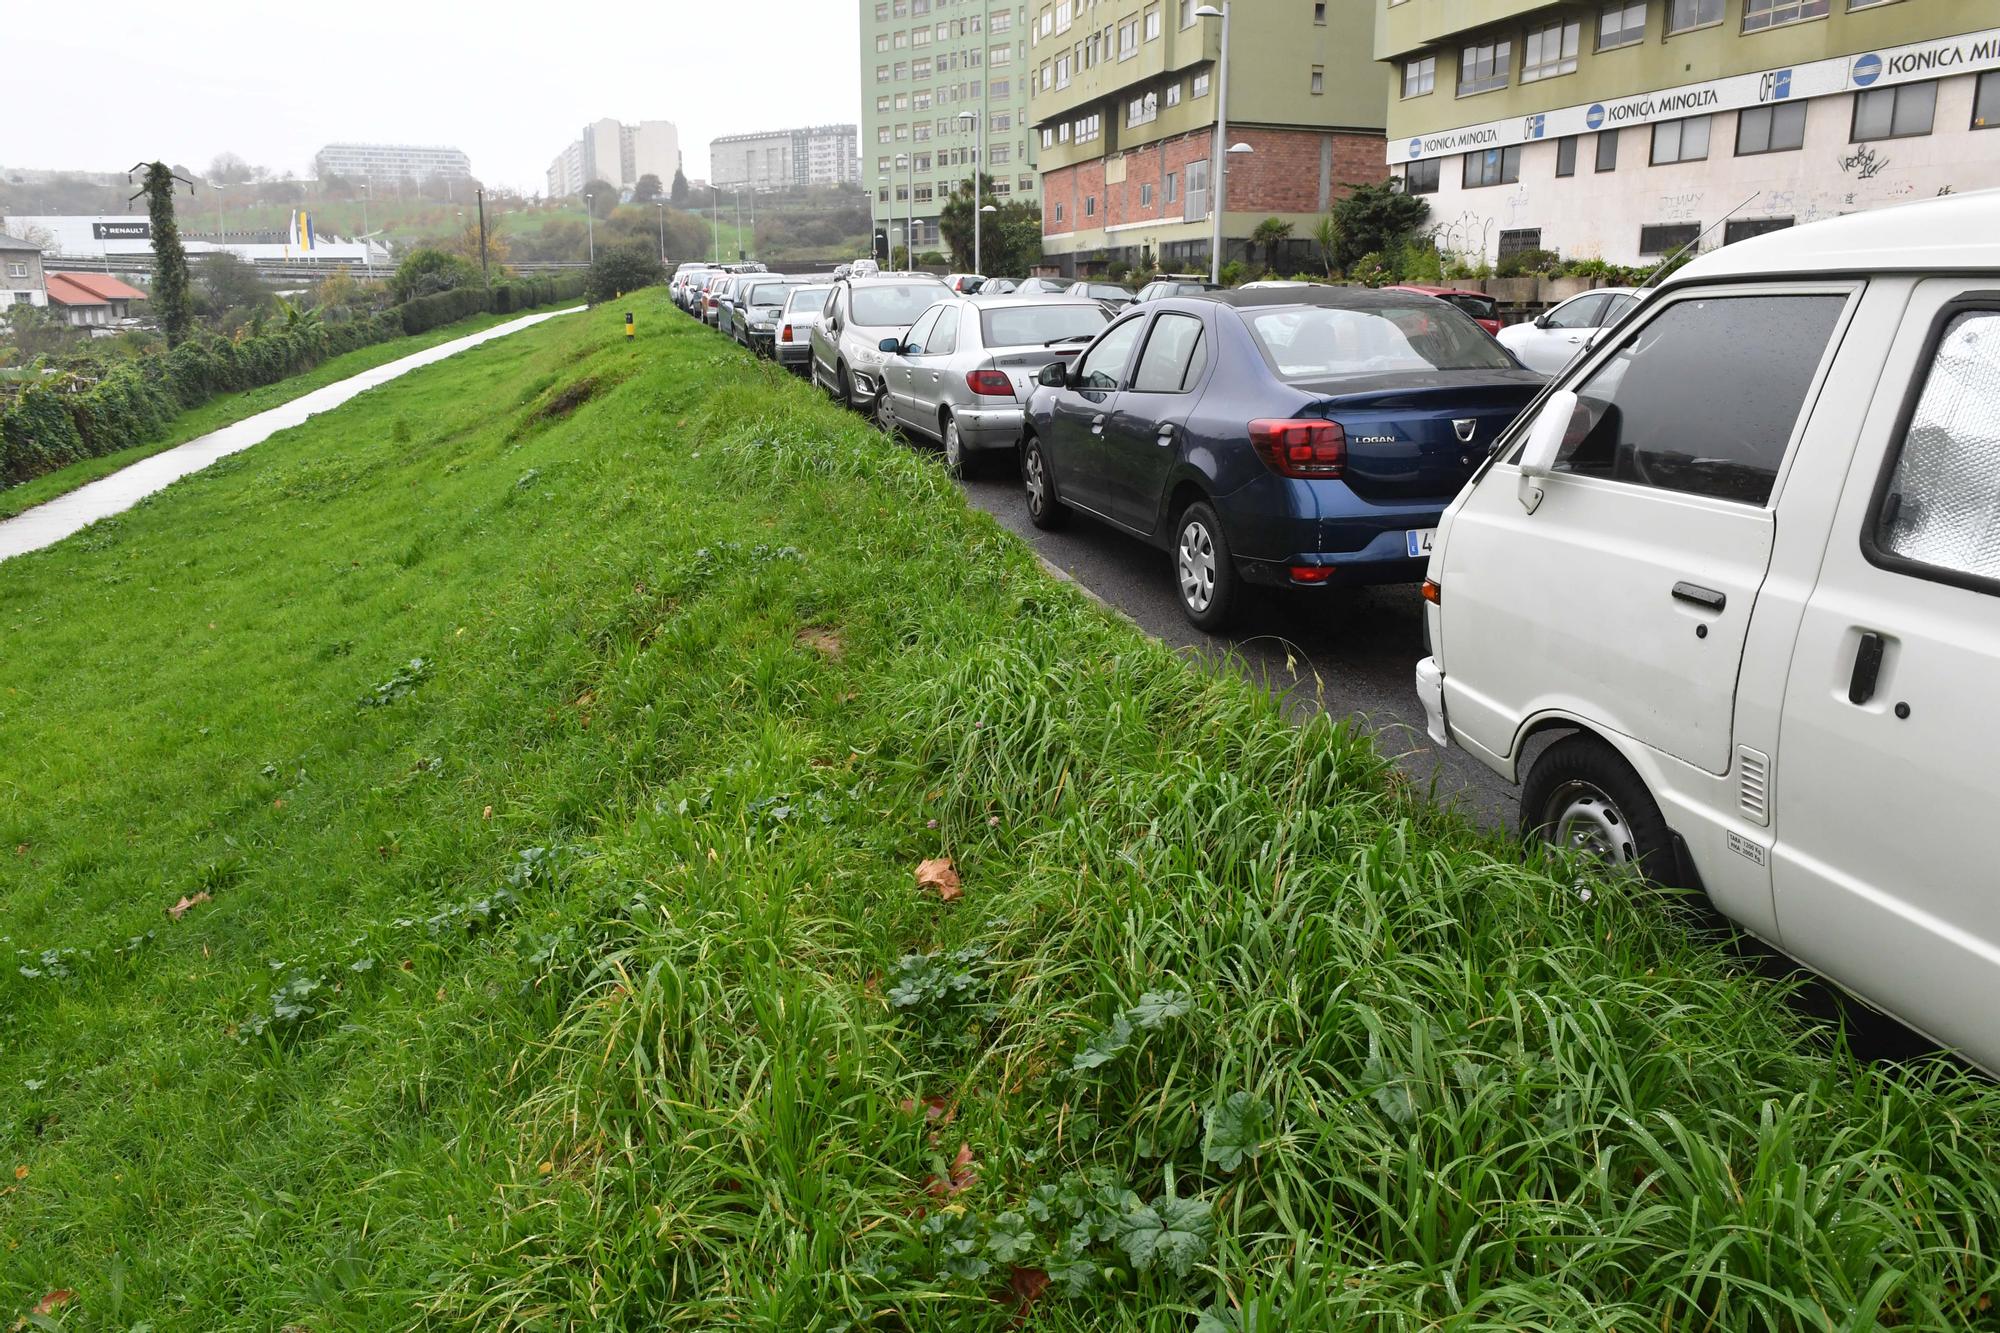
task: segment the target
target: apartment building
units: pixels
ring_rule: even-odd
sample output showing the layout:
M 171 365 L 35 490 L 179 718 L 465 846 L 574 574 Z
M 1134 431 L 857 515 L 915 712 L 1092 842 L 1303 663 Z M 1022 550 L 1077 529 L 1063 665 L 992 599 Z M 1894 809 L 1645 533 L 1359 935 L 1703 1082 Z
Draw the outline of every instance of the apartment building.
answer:
M 914 229 L 916 252 L 942 248 L 937 219 L 949 194 L 981 164 L 992 179 L 995 202 L 1036 198 L 1035 150 L 1027 126 L 1028 7 L 1013 0 L 860 0 L 862 111 L 859 150 L 862 182 L 874 199 L 878 253 L 886 242 L 901 246 Z
M 1428 198 L 1443 247 L 1489 260 L 1534 248 L 1634 265 L 1664 256 L 1699 237 L 1702 249 L 1819 218 L 1916 198 L 2000 185 L 2000 2 L 1978 0 L 1374 0 L 1380 7 L 1375 54 L 1392 69 L 1388 158 L 1407 190 Z
M 1199 15 L 1200 0 L 1040 0 L 1035 9 L 1030 54 L 1031 112 L 1042 171 L 1044 259 L 1067 274 L 1096 273 L 1116 261 L 1153 264 L 1167 271 L 1208 272 L 1213 230 L 1211 181 L 1224 148 L 1243 143 L 1251 152 L 1231 154 L 1223 220 L 1224 261 L 1245 255 L 1249 236 L 1271 216 L 1293 225 L 1293 239 L 1255 257 L 1290 273 L 1318 262 L 1311 235 L 1316 219 L 1354 185 L 1383 179 L 1385 76 L 1372 62 L 1374 10 L 1354 0 L 1235 0 L 1229 19 L 1230 79 L 1226 145 L 1218 141 L 1222 20 Z
M 338 176 L 353 180 L 388 183 L 409 180 L 423 182 L 435 177 L 451 180 L 471 179 L 470 159 L 462 150 L 446 146 L 344 143 L 325 145 L 315 156 L 316 173 L 319 177 Z
M 717 186 L 772 191 L 819 186 L 858 185 L 861 167 L 857 155 L 857 127 L 852 124 L 833 124 L 755 134 L 725 136 L 710 141 L 711 177 Z
M 665 191 L 682 163 L 677 126 L 665 120 L 646 120 L 632 126 L 607 117 L 585 126 L 578 140 L 572 141 L 552 161 L 546 173 L 549 198 L 567 198 L 583 193 L 590 181 L 602 180 L 627 196 L 642 176 L 654 174 Z

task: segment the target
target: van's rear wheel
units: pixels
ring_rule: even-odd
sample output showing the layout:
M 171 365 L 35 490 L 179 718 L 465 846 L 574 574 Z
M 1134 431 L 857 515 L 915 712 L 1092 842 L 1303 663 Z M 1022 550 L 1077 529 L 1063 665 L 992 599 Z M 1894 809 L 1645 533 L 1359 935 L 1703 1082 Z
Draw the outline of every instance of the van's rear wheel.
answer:
M 1672 838 L 1658 806 L 1638 774 L 1610 746 L 1592 736 L 1576 734 L 1551 746 L 1534 762 L 1521 790 L 1521 825 L 1523 836 L 1596 857 L 1615 869 L 1630 871 L 1656 883 L 1678 887 L 1679 879 Z

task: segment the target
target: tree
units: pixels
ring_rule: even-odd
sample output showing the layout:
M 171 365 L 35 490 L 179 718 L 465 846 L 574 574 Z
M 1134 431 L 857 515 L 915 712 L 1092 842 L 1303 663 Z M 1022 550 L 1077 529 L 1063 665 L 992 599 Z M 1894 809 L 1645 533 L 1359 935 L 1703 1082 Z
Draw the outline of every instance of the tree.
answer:
M 422 296 L 463 287 L 480 285 L 480 273 L 477 265 L 456 254 L 433 248 L 422 248 L 412 252 L 402 260 L 390 281 L 391 292 L 398 303 Z
M 677 208 L 685 208 L 688 201 L 689 189 L 687 181 L 682 171 L 677 167 L 671 186 L 670 202 Z
M 660 198 L 662 194 L 661 182 L 656 174 L 646 173 L 639 178 L 634 187 L 632 199 L 636 203 L 648 203 Z
M 9 307 L 0 316 L 0 330 L 8 334 L 19 351 L 21 362 L 30 362 L 38 357 L 59 351 L 69 344 L 87 339 L 87 331 L 72 328 L 60 312 L 51 307 L 17 304 Z
M 1263 248 L 1265 267 L 1271 267 L 1276 256 L 1278 244 L 1289 238 L 1293 230 L 1293 225 L 1274 217 L 1266 217 L 1253 231 L 1249 239 L 1253 250 L 1258 247 Z
M 469 219 L 456 235 L 441 248 L 464 259 L 477 268 L 481 263 L 481 231 L 477 218 Z M 487 231 L 485 261 L 492 270 L 502 270 L 511 260 L 510 244 L 497 228 L 490 226 Z
M 173 193 L 176 179 L 166 164 L 157 161 L 147 166 L 143 191 L 147 195 L 152 245 L 155 253 L 155 272 L 151 300 L 170 347 L 177 346 L 188 337 L 193 316 L 187 260 L 175 220 Z
M 206 173 L 209 183 L 215 185 L 225 185 L 245 183 L 253 179 L 257 171 L 244 159 L 235 153 L 226 151 L 219 154 L 212 160 Z
M 226 251 L 217 251 L 203 257 L 199 266 L 200 308 L 205 320 L 213 326 L 225 331 L 259 315 L 270 305 L 270 295 L 261 282 L 253 265 Z
M 1363 255 L 1390 252 L 1406 241 L 1429 217 L 1429 206 L 1423 199 L 1393 191 L 1387 181 L 1379 184 L 1358 186 L 1333 206 L 1332 215 L 1339 230 L 1336 259 L 1340 267 L 1345 268 Z
M 1341 233 L 1338 220 L 1331 212 L 1317 219 L 1313 234 L 1314 240 L 1320 250 L 1323 265 L 1327 276 L 1331 278 L 1337 266 L 1336 257 L 1339 247 Z
M 586 184 L 584 193 L 589 196 L 586 202 L 593 216 L 600 221 L 607 220 L 620 202 L 618 188 L 603 180 L 597 179 Z
M 632 242 L 601 249 L 589 272 L 586 291 L 589 300 L 594 303 L 613 299 L 618 295 L 665 281 L 665 270 L 653 244 Z
M 940 232 L 949 249 L 951 265 L 955 268 L 970 270 L 974 259 L 975 223 L 975 198 L 987 203 L 993 201 L 993 179 L 982 173 L 980 177 L 979 193 L 976 197 L 972 179 L 968 178 L 955 187 L 941 209 L 939 219 Z M 982 263 L 986 258 L 983 218 L 981 221 L 979 238 Z

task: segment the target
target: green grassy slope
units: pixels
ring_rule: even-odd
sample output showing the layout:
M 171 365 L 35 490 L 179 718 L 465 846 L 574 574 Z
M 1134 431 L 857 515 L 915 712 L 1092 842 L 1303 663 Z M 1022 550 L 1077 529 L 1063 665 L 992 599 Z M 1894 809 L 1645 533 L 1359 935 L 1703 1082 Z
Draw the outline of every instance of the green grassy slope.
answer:
M 1404 792 L 1364 741 L 1322 721 L 1296 730 L 1261 691 L 1192 666 L 1042 574 L 1024 546 L 967 507 L 941 471 L 646 296 L 631 347 L 610 307 L 473 349 L 273 439 L 0 574 L 0 1317 L 67 1290 L 50 1319 L 85 1329 L 496 1328 L 1005 1329 L 1029 1293 L 1028 1327 L 1069 1330 L 1993 1327 L 2000 1093 L 1943 1065 L 1862 1068 L 1654 893 L 1519 862 Z M 961 897 L 919 884 L 920 861 L 954 858 Z

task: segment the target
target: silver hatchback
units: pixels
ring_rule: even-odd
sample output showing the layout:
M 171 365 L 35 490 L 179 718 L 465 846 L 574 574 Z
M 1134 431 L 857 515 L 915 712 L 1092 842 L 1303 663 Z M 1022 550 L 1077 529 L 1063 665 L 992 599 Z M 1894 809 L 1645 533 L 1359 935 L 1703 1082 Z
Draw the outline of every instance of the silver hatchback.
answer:
M 930 306 L 902 337 L 881 340 L 883 392 L 876 402 L 876 422 L 887 431 L 904 430 L 938 441 L 949 468 L 962 475 L 982 457 L 1016 448 L 1022 432 L 1023 409 L 1045 364 L 1076 356 L 1109 322 L 1111 315 L 1101 301 L 1065 297 L 952 297 Z

